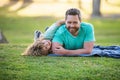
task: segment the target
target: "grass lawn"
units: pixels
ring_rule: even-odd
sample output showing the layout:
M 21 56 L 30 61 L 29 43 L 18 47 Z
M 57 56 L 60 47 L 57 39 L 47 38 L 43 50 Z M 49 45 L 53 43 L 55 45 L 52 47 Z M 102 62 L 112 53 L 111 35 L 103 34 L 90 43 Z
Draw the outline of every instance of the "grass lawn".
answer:
M 8 13 L 6 9 L 7 8 L 0 8 L 0 28 L 3 32 L 7 38 L 9 42 L 9 44 L 0 44 L 0 80 L 119 80 L 120 78 L 120 63 L 119 59 L 110 58 L 102 57 L 51 57 L 45 56 L 41 57 L 27 56 L 22 56 L 20 55 L 25 49 L 28 45 L 32 43 L 33 39 L 33 34 L 34 30 L 38 29 L 44 32 L 45 27 L 50 25 L 57 20 L 58 20 L 58 18 L 50 17 L 20 17 L 18 16 L 14 13 Z M 110 45 L 120 45 L 120 19 L 90 19 L 88 20 L 82 20 L 88 22 L 89 22 L 93 24 L 95 29 L 96 43 L 94 44 L 99 45 L 107 46 Z

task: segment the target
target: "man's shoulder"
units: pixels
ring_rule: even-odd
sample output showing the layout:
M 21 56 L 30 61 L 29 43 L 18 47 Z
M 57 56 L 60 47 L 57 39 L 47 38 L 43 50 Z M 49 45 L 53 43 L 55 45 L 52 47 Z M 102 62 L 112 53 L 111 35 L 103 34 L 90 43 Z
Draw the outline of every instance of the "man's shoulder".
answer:
M 92 27 L 94 26 L 90 23 L 85 22 L 81 22 L 81 26 L 84 27 Z
M 65 32 L 66 30 L 66 25 L 64 24 L 62 25 L 61 25 L 57 31 L 56 32 L 56 33 L 60 33 L 61 34 Z
M 85 29 L 93 29 L 93 25 L 90 23 L 82 22 L 81 25 L 82 28 Z

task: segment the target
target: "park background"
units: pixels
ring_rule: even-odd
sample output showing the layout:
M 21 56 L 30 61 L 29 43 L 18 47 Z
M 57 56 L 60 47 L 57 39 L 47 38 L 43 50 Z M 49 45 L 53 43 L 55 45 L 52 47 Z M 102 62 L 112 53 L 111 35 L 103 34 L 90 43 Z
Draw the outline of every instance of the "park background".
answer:
M 82 16 L 82 21 L 88 22 L 93 24 L 94 25 L 95 33 L 96 40 L 95 45 L 107 46 L 116 45 L 120 45 L 120 1 L 118 0 L 0 0 L 0 31 L 5 37 L 8 42 L 9 43 L 1 43 L 0 46 L 0 80 L 28 80 L 26 79 L 34 80 L 38 79 L 39 80 L 119 80 L 120 78 L 120 64 L 119 59 L 110 58 L 102 57 L 51 57 L 45 56 L 41 57 L 31 56 L 21 56 L 21 54 L 26 48 L 29 45 L 33 42 L 33 38 L 34 36 L 33 34 L 36 29 L 40 30 L 43 32 L 45 31 L 45 27 L 49 26 L 57 20 L 65 18 L 64 17 L 65 11 L 70 8 L 77 8 L 81 10 Z M 94 9 L 98 8 L 97 9 L 95 13 L 93 10 L 93 2 L 94 2 L 98 5 L 94 5 Z

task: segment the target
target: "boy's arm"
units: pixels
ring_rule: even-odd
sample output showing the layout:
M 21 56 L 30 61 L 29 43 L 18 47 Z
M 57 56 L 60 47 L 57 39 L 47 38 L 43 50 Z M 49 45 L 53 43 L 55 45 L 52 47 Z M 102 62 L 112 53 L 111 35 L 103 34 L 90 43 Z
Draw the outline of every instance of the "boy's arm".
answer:
M 63 19 L 61 20 L 59 20 L 54 24 L 59 27 L 60 26 L 65 23 L 65 20 Z
M 66 22 L 64 20 L 60 20 L 50 26 L 45 32 L 44 34 L 44 38 L 50 40 L 52 39 L 55 33 L 60 26 Z

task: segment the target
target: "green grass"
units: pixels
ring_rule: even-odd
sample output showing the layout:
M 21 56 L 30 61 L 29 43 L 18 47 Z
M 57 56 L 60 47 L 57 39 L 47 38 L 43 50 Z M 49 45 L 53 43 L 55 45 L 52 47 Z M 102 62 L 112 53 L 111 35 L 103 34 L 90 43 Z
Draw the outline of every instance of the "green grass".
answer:
M 24 57 L 19 55 L 26 46 L 22 45 L 13 45 L 9 44 L 7 45 L 1 45 L 0 48 L 1 55 L 0 58 L 0 78 L 3 80 L 28 80 L 26 79 L 35 80 L 37 79 L 42 80 L 118 80 L 120 77 L 120 67 L 119 69 L 120 63 L 118 59 L 99 57 L 36 57 L 30 56 L 32 57 Z
M 0 29 L 3 31 L 9 42 L 9 44 L 0 44 L 0 80 L 119 80 L 120 78 L 120 63 L 119 59 L 110 58 L 102 57 L 51 57 L 45 56 L 41 57 L 27 56 L 22 56 L 20 55 L 25 49 L 28 45 L 32 43 L 33 39 L 33 34 L 34 30 L 38 29 L 44 32 L 44 28 L 47 26 L 51 25 L 54 21 L 59 20 L 53 17 L 22 17 L 18 16 L 14 13 L 8 13 L 8 11 L 4 8 L 0 8 Z M 111 45 L 120 45 L 120 19 L 91 19 L 87 20 L 82 20 L 88 22 L 89 22 L 93 24 L 95 29 L 96 43 L 94 44 L 99 45 L 106 45 L 104 46 Z

